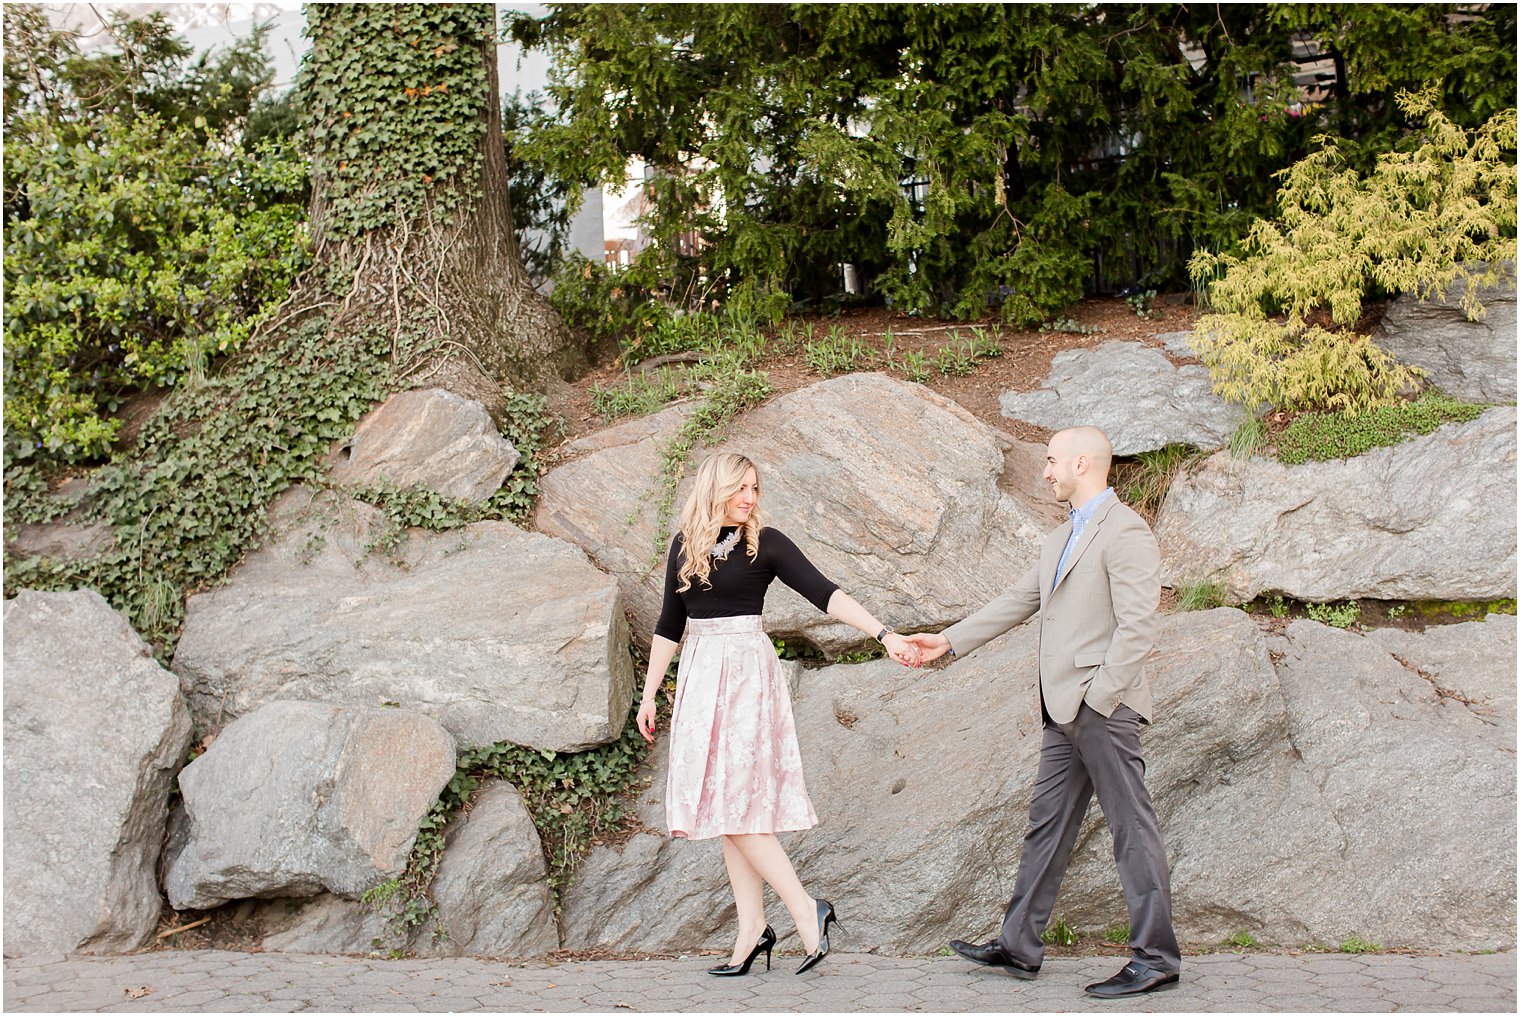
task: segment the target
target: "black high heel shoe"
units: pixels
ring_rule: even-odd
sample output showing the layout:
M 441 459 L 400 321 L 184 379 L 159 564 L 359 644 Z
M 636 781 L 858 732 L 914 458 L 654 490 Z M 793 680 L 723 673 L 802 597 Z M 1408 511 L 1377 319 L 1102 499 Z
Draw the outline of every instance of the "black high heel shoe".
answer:
M 808 954 L 795 973 L 799 975 L 814 967 L 828 954 L 830 946 L 828 936 L 829 924 L 838 923 L 833 905 L 824 899 L 815 900 L 820 931 L 818 946 L 812 953 Z
M 767 971 L 771 966 L 771 956 L 772 948 L 777 941 L 777 937 L 773 929 L 767 925 L 757 944 L 742 964 L 734 965 L 725 965 L 711 968 L 707 971 L 710 975 L 719 976 L 740 976 L 748 974 L 752 963 L 763 949 L 767 959 Z

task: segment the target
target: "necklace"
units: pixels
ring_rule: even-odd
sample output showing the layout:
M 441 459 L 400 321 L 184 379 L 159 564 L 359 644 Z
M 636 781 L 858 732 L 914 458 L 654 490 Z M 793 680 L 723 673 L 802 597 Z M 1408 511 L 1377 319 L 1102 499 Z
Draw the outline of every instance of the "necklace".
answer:
M 741 530 L 737 528 L 729 536 L 715 545 L 710 552 L 713 558 L 725 561 L 729 554 L 739 541 Z

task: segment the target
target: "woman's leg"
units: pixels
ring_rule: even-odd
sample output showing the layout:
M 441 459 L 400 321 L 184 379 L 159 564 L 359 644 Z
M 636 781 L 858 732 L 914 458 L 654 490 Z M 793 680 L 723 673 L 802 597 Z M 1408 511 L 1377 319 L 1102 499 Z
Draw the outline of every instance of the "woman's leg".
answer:
M 806 951 L 811 954 L 818 946 L 819 937 L 818 916 L 814 900 L 804 889 L 788 857 L 774 834 L 766 833 L 724 836 L 726 853 L 730 842 L 735 846 L 755 873 L 772 887 L 787 908 L 795 924 Z
M 738 919 L 737 937 L 730 963 L 736 965 L 743 962 L 754 948 L 766 928 L 764 910 L 762 877 L 733 842 L 733 837 L 722 836 L 723 853 L 736 903 Z

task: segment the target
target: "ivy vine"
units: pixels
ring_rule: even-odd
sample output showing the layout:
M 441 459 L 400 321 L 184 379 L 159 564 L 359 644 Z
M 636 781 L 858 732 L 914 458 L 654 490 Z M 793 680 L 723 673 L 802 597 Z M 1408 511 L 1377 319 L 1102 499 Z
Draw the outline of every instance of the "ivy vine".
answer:
M 487 125 L 478 112 L 486 105 L 489 83 L 481 46 L 495 39 L 494 6 L 486 4 L 313 4 L 306 7 L 310 48 L 298 83 L 307 105 L 312 177 L 324 199 L 321 224 L 326 236 L 340 241 L 430 216 L 434 222 L 447 223 L 466 200 L 478 197 L 482 142 Z

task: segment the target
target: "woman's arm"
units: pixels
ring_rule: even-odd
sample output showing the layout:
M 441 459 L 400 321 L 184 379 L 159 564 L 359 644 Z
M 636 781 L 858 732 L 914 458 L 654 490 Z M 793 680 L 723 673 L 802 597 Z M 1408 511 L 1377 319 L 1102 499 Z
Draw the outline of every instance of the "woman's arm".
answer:
M 679 647 L 678 642 L 657 635 L 652 638 L 641 703 L 636 720 L 639 732 L 652 743 L 656 713 L 655 697 L 667 671 Z
M 866 609 L 842 590 L 836 589 L 829 598 L 827 611 L 829 615 L 863 632 L 874 639 L 884 626 Z M 906 666 L 917 667 L 921 665 L 918 647 L 896 632 L 887 632 L 881 641 L 891 657 Z

